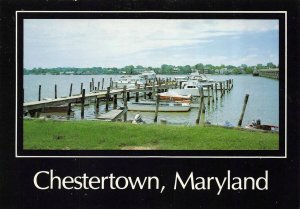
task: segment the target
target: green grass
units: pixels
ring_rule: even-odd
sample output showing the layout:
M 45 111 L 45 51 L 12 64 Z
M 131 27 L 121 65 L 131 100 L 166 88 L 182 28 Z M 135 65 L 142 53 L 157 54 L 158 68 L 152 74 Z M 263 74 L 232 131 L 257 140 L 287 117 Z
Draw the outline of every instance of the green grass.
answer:
M 138 125 L 118 122 L 82 121 L 24 120 L 24 150 L 105 150 L 136 149 L 176 150 L 279 150 L 279 137 L 278 133 L 272 133 L 256 132 L 229 128 L 217 127 L 200 127 L 172 126 L 148 124 Z

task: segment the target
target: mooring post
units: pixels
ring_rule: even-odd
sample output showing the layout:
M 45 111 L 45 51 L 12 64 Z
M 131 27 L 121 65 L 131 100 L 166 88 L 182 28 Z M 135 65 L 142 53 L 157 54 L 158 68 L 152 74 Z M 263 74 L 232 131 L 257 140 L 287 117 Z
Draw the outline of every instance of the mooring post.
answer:
M 144 98 L 146 101 L 147 91 L 146 93 L 147 81 L 144 86 Z
M 68 110 L 67 115 L 70 116 L 71 110 L 71 103 L 68 103 Z M 72 95 L 72 84 L 73 86 L 72 82 L 70 86 L 69 97 L 73 96 Z
M 130 99 L 130 92 L 128 90 L 127 93 L 126 92 L 127 95 L 126 97 L 128 102 Z
M 83 87 L 83 83 L 81 83 L 80 92 L 81 95 L 82 93 Z
M 57 85 L 55 83 L 55 93 L 54 98 L 57 99 Z
M 104 87 L 104 78 L 102 78 L 102 91 Z
M 220 93 L 221 97 L 220 95 L 221 99 L 223 96 L 223 89 L 222 82 L 220 82 Z
M 231 90 L 233 87 L 233 79 L 230 80 L 232 80 L 231 83 Z
M 216 99 L 217 102 L 218 98 L 218 91 L 217 93 L 218 88 L 218 84 L 216 82 L 215 84 L 215 89 Z
M 224 86 L 223 91 L 223 96 L 225 93 L 225 80 L 223 83 Z
M 127 101 L 126 94 L 127 96 L 126 90 L 126 86 L 127 85 L 123 86 L 123 96 L 124 110 L 125 111 L 124 116 L 124 122 L 128 121 L 127 120 L 127 109 L 128 109 L 127 105 Z
M 210 85 L 207 86 L 208 96 L 208 104 L 210 107 Z
M 92 78 L 92 90 L 94 90 L 94 78 Z
M 138 102 L 139 102 L 139 91 L 138 91 L 140 87 L 140 84 L 138 84 L 137 87 L 137 89 L 135 97 L 135 101 Z
M 199 90 L 200 99 L 199 100 L 199 106 L 198 113 L 196 121 L 196 124 L 200 125 L 198 124 L 200 124 L 200 120 L 202 112 L 203 103 L 204 99 L 203 87 L 200 87 Z
M 38 101 L 41 101 L 41 85 L 39 85 L 38 99 Z
M 100 81 L 98 81 L 97 89 L 99 92 L 100 88 Z
M 90 86 L 90 93 L 92 90 L 92 82 L 89 82 Z
M 108 111 L 109 103 L 110 94 L 109 96 L 110 93 L 110 87 L 107 87 L 106 100 L 106 106 L 105 110 Z
M 157 123 L 158 113 L 159 105 L 160 97 L 160 96 L 157 92 L 156 101 L 156 106 L 155 113 L 154 122 Z
M 214 88 L 213 84 L 211 84 L 211 88 L 212 92 L 211 90 L 212 94 L 212 103 L 214 103 L 214 91 L 213 86 Z
M 244 114 L 247 104 L 249 96 L 249 94 L 246 94 L 244 99 L 244 103 L 242 111 L 238 124 L 238 126 L 241 126 L 242 125 L 242 121 L 244 116 Z
M 155 82 L 153 82 L 152 89 L 152 99 L 154 99 L 155 91 Z
M 227 92 L 229 92 L 229 80 L 226 80 Z
M 113 109 L 116 109 L 117 107 L 117 94 L 114 94 L 113 97 Z
M 108 86 L 112 87 L 112 78 L 110 76 L 110 85 Z
M 82 89 L 82 93 L 81 104 L 81 117 L 83 120 L 84 116 L 84 111 L 85 97 L 85 89 Z
M 96 96 L 96 113 L 99 114 L 99 108 L 100 98 L 97 98 Z

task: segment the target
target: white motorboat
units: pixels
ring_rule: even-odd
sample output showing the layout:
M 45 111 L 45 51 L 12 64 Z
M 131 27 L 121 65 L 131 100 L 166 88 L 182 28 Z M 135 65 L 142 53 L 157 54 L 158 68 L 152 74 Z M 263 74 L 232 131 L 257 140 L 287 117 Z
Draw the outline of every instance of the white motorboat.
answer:
M 189 103 L 185 103 L 167 102 L 160 102 L 158 107 L 158 111 L 161 112 L 185 112 L 189 111 L 191 107 Z M 128 102 L 128 110 L 130 111 L 134 111 L 155 112 L 156 108 L 156 102 L 154 101 L 142 101 L 140 102 Z
M 126 76 L 122 76 L 118 81 L 114 82 L 114 84 L 113 85 L 119 88 L 122 88 L 123 86 L 127 86 L 127 88 L 134 87 L 136 85 L 144 85 L 146 82 L 145 78 L 139 75 L 128 75 Z

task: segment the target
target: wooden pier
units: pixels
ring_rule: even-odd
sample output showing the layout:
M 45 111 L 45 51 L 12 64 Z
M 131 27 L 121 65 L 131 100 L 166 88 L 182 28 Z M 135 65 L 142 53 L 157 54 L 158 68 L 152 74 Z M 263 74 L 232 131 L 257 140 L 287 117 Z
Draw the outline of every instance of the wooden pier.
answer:
M 99 120 L 110 121 L 117 121 L 122 117 L 125 122 L 127 119 L 127 102 L 133 97 L 137 103 L 140 97 L 152 99 L 156 100 L 155 122 L 157 121 L 159 100 L 159 93 L 167 91 L 169 89 L 178 88 L 181 86 L 179 82 L 169 79 L 157 79 L 151 82 L 147 81 L 145 85 L 141 85 L 137 84 L 133 87 L 129 88 L 115 85 L 111 78 L 109 85 L 105 91 L 103 87 L 104 80 L 102 79 L 102 89 L 99 81 L 95 88 L 94 79 L 91 80 L 89 92 L 86 92 L 86 89 L 83 89 L 83 83 L 81 83 L 80 94 L 72 94 L 73 84 L 71 84 L 69 94 L 68 96 L 57 98 L 57 85 L 55 85 L 54 92 L 55 90 L 55 95 L 53 99 L 41 100 L 41 84 L 39 87 L 38 101 L 27 102 L 23 103 L 23 111 L 24 115 L 30 114 L 31 117 L 39 117 L 40 113 L 44 111 L 46 108 L 53 107 L 60 107 L 60 105 L 67 106 L 68 110 L 66 112 L 68 116 L 70 116 L 72 104 L 76 104 L 81 106 L 81 118 L 84 118 L 86 104 L 93 101 L 95 105 L 96 118 Z M 212 83 L 203 83 L 200 88 L 202 89 L 200 96 L 200 100 L 203 103 L 199 105 L 205 115 L 204 95 L 203 91 L 205 87 L 207 94 L 207 105 L 209 106 L 217 102 L 219 97 L 220 101 L 226 93 L 229 93 L 233 87 L 233 78 L 225 81 L 219 81 Z M 105 113 L 100 113 L 99 109 L 100 103 L 105 106 Z M 118 109 L 118 100 L 123 101 L 122 109 Z M 109 109 L 110 103 L 112 103 L 112 109 L 114 110 Z M 217 91 L 220 91 L 219 95 Z M 156 94 L 156 99 L 154 97 Z

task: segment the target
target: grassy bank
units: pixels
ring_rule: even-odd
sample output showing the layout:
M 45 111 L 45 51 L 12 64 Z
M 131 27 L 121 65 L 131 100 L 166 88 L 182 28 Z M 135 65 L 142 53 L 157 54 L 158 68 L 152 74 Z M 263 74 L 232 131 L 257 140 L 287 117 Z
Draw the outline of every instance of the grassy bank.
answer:
M 95 121 L 66 121 L 24 120 L 24 149 L 43 150 L 118 150 L 123 149 L 127 150 L 136 149 L 179 150 L 277 150 L 279 147 L 279 137 L 278 133 L 268 133 L 256 132 L 218 127 L 195 127 L 175 126 L 153 125 L 138 125 L 123 123 L 114 123 Z

